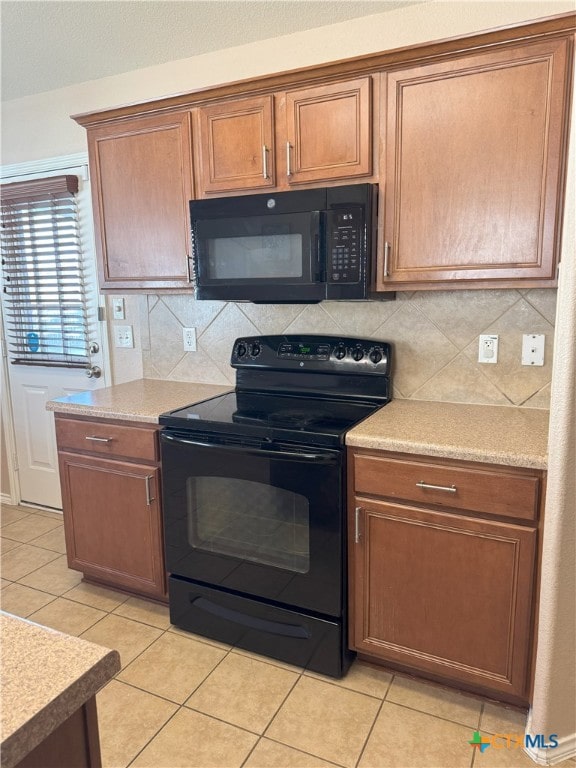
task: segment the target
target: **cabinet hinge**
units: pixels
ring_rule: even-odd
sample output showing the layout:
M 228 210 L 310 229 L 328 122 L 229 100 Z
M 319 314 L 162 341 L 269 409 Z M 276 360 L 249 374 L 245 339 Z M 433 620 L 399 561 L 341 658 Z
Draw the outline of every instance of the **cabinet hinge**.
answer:
M 17 472 L 18 470 L 19 472 L 18 459 L 17 455 L 15 452 L 12 456 L 13 467 L 13 471 Z
M 1 349 L 1 353 L 2 357 L 6 358 L 7 356 L 7 347 L 6 342 L 4 337 L 1 337 L 0 342 Z
M 102 322 L 106 320 L 106 310 L 105 306 L 98 306 L 97 313 L 98 321 Z

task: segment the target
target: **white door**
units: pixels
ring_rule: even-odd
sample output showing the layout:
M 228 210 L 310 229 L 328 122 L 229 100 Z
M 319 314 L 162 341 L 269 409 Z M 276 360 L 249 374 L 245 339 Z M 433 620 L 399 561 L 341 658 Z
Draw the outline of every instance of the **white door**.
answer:
M 90 341 L 94 350 L 90 356 L 90 364 L 100 369 L 100 376 L 88 378 L 86 369 L 13 364 L 8 344 L 7 365 L 13 421 L 17 488 L 15 495 L 20 502 L 57 509 L 62 507 L 53 413 L 46 410 L 47 401 L 59 397 L 105 386 L 108 355 L 106 335 L 103 322 L 98 319 L 98 301 L 89 182 L 87 178 L 87 166 L 38 173 L 39 178 L 63 173 L 79 175 L 79 186 L 77 198 L 82 255 L 84 264 L 84 280 Z M 5 300 L 3 301 L 4 326 L 5 336 L 10 336 Z M 7 178 L 3 172 L 2 184 L 20 180 L 17 176 Z

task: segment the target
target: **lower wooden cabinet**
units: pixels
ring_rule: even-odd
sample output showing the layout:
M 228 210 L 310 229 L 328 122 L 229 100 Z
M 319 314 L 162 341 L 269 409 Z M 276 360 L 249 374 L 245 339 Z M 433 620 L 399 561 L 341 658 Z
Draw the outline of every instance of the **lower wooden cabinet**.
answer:
M 166 594 L 160 495 L 160 469 L 153 459 L 148 463 L 139 456 L 137 462 L 125 456 L 115 456 L 114 451 L 126 451 L 131 442 L 137 448 L 142 429 L 90 420 L 56 419 L 67 555 L 69 567 L 83 572 L 88 578 L 136 593 L 162 599 Z M 93 452 L 70 450 L 81 444 L 82 437 L 89 447 L 97 446 Z M 146 444 L 155 445 L 156 435 L 152 430 Z M 108 452 L 107 456 L 93 454 L 104 450 Z
M 397 471 L 380 473 L 378 487 L 365 471 L 367 456 L 353 454 L 355 491 L 351 500 L 350 527 L 350 560 L 351 646 L 361 654 L 444 681 L 458 684 L 511 701 L 525 702 L 529 699 L 537 542 L 536 522 L 526 523 L 528 513 L 518 505 L 518 521 L 475 516 L 472 490 L 467 483 L 475 470 L 458 462 L 430 463 L 395 459 Z M 428 504 L 395 498 L 397 478 L 402 483 L 411 472 L 419 479 L 414 494 L 427 494 Z M 493 472 L 496 486 L 507 476 L 540 492 L 543 481 L 540 472 L 530 473 L 507 468 L 503 475 Z M 390 459 L 382 453 L 382 469 L 390 470 Z M 477 494 L 478 506 L 485 506 L 484 494 Z M 436 482 L 435 469 L 443 479 L 441 484 Z M 452 468 L 454 483 L 445 476 Z M 490 474 L 486 467 L 478 470 L 483 475 Z M 376 454 L 367 460 L 379 462 Z M 414 495 L 405 488 L 403 496 Z M 511 505 L 509 514 L 517 514 Z M 462 514 L 461 503 L 468 509 Z

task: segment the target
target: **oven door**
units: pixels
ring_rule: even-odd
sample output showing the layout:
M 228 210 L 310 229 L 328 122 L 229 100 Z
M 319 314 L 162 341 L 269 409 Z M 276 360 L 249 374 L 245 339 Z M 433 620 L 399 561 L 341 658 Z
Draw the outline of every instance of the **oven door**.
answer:
M 164 430 L 161 434 L 166 561 L 169 573 L 232 592 L 335 617 L 342 616 L 344 564 L 343 451 L 249 439 L 201 434 L 186 431 Z

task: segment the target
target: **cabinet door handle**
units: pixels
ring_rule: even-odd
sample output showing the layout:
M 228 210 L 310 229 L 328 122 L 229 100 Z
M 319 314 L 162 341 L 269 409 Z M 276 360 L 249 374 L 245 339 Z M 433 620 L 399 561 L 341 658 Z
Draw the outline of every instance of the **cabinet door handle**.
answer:
M 287 176 L 291 176 L 292 175 L 291 166 L 291 146 L 289 141 L 287 141 L 286 146 L 286 160 L 287 172 Z
M 156 500 L 151 496 L 151 487 L 150 482 L 153 476 L 145 476 L 145 484 L 146 498 L 146 502 L 147 506 L 151 506 L 151 503 Z
M 386 279 L 389 275 L 389 261 L 390 247 L 390 243 L 386 241 L 384 244 L 384 259 L 383 278 Z
M 112 442 L 113 438 L 109 438 L 94 436 L 87 436 L 84 438 L 88 441 L 100 442 L 107 443 Z
M 262 160 L 263 172 L 263 176 L 264 180 L 269 178 L 267 164 L 267 157 L 268 149 L 265 144 L 262 147 Z
M 361 536 L 360 527 L 360 516 L 362 509 L 361 507 L 355 507 L 355 519 L 354 536 L 354 540 L 356 544 L 360 543 Z
M 444 491 L 450 493 L 456 493 L 458 488 L 454 485 L 449 486 L 442 486 L 431 484 L 426 483 L 422 481 L 416 483 L 416 486 L 420 488 L 434 490 Z

